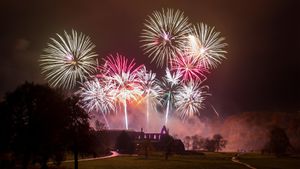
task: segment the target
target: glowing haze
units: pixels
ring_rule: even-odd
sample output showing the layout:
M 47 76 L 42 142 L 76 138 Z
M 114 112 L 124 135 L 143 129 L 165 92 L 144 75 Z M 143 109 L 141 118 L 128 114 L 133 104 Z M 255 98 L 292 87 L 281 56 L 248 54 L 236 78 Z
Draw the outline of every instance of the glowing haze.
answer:
M 80 99 L 79 104 L 88 112 L 92 114 L 97 114 L 94 117 L 105 123 L 106 127 L 113 129 L 117 128 L 138 130 L 143 127 L 148 131 L 158 131 L 164 125 L 172 129 L 171 133 L 179 135 L 180 137 L 184 136 L 184 131 L 197 127 L 205 127 L 204 123 L 200 121 L 200 115 L 205 109 L 206 98 L 211 95 L 208 87 L 205 83 L 210 70 L 217 67 L 225 57 L 225 48 L 224 38 L 219 36 L 220 32 L 215 32 L 214 29 L 204 24 L 193 26 L 188 21 L 188 19 L 180 10 L 166 9 L 161 11 L 154 11 L 146 20 L 140 37 L 141 45 L 146 55 L 151 58 L 151 62 L 155 62 L 159 67 L 165 66 L 165 75 L 161 77 L 157 77 L 153 71 L 148 69 L 143 65 L 137 65 L 133 59 L 131 60 L 125 56 L 118 53 L 104 57 L 99 64 L 95 55 L 91 50 L 95 47 L 89 39 L 82 34 L 78 35 L 76 31 L 72 31 L 72 35 L 65 33 L 65 39 L 58 34 L 60 42 L 52 38 L 53 44 L 49 44 L 41 58 L 42 73 L 46 75 L 46 79 L 52 87 L 73 88 L 78 80 L 82 86 L 75 93 Z M 208 109 L 212 109 L 211 105 Z M 203 130 L 202 133 L 207 132 Z

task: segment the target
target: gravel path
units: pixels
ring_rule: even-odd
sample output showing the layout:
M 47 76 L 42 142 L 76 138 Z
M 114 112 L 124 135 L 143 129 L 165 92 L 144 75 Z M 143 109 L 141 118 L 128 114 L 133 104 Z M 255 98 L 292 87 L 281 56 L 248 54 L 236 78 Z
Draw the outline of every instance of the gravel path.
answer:
M 246 166 L 247 168 L 254 169 L 258 169 L 246 163 L 239 161 L 237 157 L 240 155 L 238 155 L 233 157 L 232 158 L 232 162 L 240 164 Z

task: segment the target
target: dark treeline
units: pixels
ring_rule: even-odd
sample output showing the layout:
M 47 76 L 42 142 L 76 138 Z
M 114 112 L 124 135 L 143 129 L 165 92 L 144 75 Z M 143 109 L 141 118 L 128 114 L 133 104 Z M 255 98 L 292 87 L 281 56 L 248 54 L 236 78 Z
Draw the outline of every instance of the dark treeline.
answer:
M 0 105 L 0 168 L 21 168 L 26 169 L 29 165 L 38 164 L 43 168 L 48 168 L 47 164 L 51 159 L 57 166 L 64 159 L 67 152 L 72 152 L 75 160 L 79 154 L 92 154 L 95 156 L 99 153 L 103 153 L 103 149 L 95 148 L 96 147 L 101 147 L 96 140 L 97 134 L 89 125 L 89 117 L 87 113 L 77 105 L 77 98 L 73 97 L 65 97 L 61 91 L 57 91 L 44 85 L 37 85 L 27 82 L 20 86 L 14 91 L 6 95 Z
M 218 134 L 216 134 L 211 138 L 205 138 L 198 135 L 188 136 L 185 137 L 183 141 L 184 144 L 186 149 L 189 150 L 196 150 L 214 152 L 218 152 L 225 148 L 227 143 L 227 140 L 224 139 L 222 135 Z
M 214 123 L 213 132 L 217 132 L 221 133 L 228 142 L 228 143 L 225 149 L 227 151 L 241 151 L 252 152 L 250 151 L 258 152 L 263 151 L 264 153 L 271 152 L 276 153 L 278 151 L 273 147 L 278 144 L 275 143 L 280 142 L 288 142 L 289 145 L 286 153 L 291 154 L 300 154 L 300 112 L 295 111 L 289 112 L 281 112 L 264 111 L 260 112 L 246 112 L 233 115 L 225 118 L 223 122 L 219 123 Z M 282 141 L 276 141 L 277 139 L 280 140 L 282 139 Z M 283 146 L 286 145 L 288 143 L 284 143 Z

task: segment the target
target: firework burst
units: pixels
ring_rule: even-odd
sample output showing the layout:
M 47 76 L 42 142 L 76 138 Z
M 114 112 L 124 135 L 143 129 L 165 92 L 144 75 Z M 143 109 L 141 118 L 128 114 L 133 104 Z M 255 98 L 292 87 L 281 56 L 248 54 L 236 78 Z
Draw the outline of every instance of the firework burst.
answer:
M 107 114 L 111 111 L 115 110 L 115 106 L 114 97 L 111 91 L 114 87 L 113 83 L 103 81 L 102 83 L 98 80 L 100 79 L 95 78 L 95 79 L 88 81 L 84 82 L 80 88 L 76 93 L 80 98 L 80 105 L 89 112 L 94 111 L 101 112 L 108 128 L 109 128 L 109 124 L 106 118 L 105 114 Z
M 212 27 L 212 28 L 205 24 L 201 23 L 196 25 L 191 29 L 191 33 L 186 40 L 186 41 L 182 47 L 190 55 L 199 59 L 203 65 L 205 67 L 208 69 L 215 68 L 220 64 L 222 60 L 226 58 L 224 54 L 227 53 L 224 49 L 227 45 L 228 44 L 224 43 L 225 38 L 224 37 L 220 37 L 220 32 L 215 32 L 214 27 Z
M 144 25 L 146 27 L 142 30 L 141 37 L 142 47 L 145 53 L 151 58 L 151 62 L 156 61 L 157 65 L 161 67 L 168 64 L 170 60 L 175 56 L 178 51 L 180 51 L 180 47 L 183 43 L 188 34 L 189 29 L 190 25 L 188 22 L 188 18 L 184 16 L 183 12 L 177 10 L 175 13 L 173 9 L 167 9 L 165 12 L 164 8 L 161 12 L 158 11 L 154 11 L 151 16 L 149 16 Z
M 156 78 L 156 74 L 151 71 L 147 72 L 146 68 L 145 67 L 139 72 L 139 76 L 141 87 L 142 85 L 142 89 L 144 92 L 143 96 L 144 94 L 146 101 L 146 111 L 147 109 L 146 116 L 146 121 L 147 129 L 149 126 L 149 109 L 152 108 L 152 110 L 158 111 L 156 109 L 157 106 L 160 102 L 160 97 L 162 93 L 162 89 L 161 88 L 158 84 L 158 82 Z
M 182 75 L 181 74 L 179 71 L 174 72 L 176 73 L 171 73 L 169 69 L 167 67 L 165 77 L 163 78 L 160 84 L 161 87 L 164 94 L 163 97 L 162 102 L 163 100 L 163 105 L 166 106 L 165 121 L 165 125 L 167 125 L 168 120 L 169 116 L 170 108 L 172 108 L 172 104 L 174 100 L 174 96 L 179 87 L 180 79 Z
M 73 29 L 71 35 L 64 31 L 64 37 L 58 34 L 57 35 L 58 39 L 50 38 L 52 43 L 48 43 L 48 47 L 44 49 L 44 54 L 42 54 L 40 60 L 39 60 L 42 72 L 46 79 L 52 87 L 60 87 L 66 89 L 70 89 L 75 86 L 77 81 L 81 81 L 86 80 L 86 77 L 95 72 L 97 65 L 97 54 L 91 50 L 95 49 L 95 45 L 91 42 L 89 37 L 81 33 L 79 34 L 75 31 Z
M 81 99 L 82 104 L 85 109 L 89 112 L 93 111 L 94 110 L 103 112 L 107 114 L 108 113 L 112 110 L 115 110 L 114 97 L 111 91 L 114 87 L 114 85 L 113 84 L 108 82 L 102 82 L 101 84 L 99 79 L 95 78 L 95 79 L 84 82 L 80 88 L 80 90 L 75 94 L 78 94 Z
M 116 56 L 111 55 L 104 59 L 105 63 L 104 65 L 99 67 L 101 72 L 105 73 L 99 76 L 101 76 L 105 79 L 112 82 L 115 86 L 112 92 L 115 97 L 115 99 L 123 103 L 124 108 L 125 120 L 125 126 L 127 130 L 128 128 L 127 105 L 127 101 L 133 100 L 137 100 L 143 93 L 138 76 L 138 72 L 145 66 L 141 65 L 135 68 L 135 64 L 134 60 L 129 61 L 128 59 L 121 55 L 117 54 L 116 55 Z
M 175 95 L 175 106 L 177 109 L 177 111 L 182 119 L 186 119 L 187 117 L 191 117 L 200 113 L 200 110 L 204 108 L 204 102 L 206 98 L 206 97 L 210 95 L 208 92 L 209 88 L 208 86 L 202 86 L 198 83 L 193 81 L 190 82 L 181 86 L 178 90 Z
M 187 54 L 179 54 L 176 58 L 172 59 L 171 64 L 171 70 L 174 71 L 178 71 L 181 73 L 183 81 L 198 80 L 203 81 L 207 78 L 206 77 L 205 73 L 209 73 L 208 69 L 205 68 L 198 59 Z

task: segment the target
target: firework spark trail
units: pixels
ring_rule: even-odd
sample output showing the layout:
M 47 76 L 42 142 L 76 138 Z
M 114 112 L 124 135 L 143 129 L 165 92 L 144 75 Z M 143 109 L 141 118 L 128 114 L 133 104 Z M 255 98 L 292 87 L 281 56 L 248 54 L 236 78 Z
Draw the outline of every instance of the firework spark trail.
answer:
M 111 55 L 104 59 L 105 63 L 104 65 L 99 67 L 100 71 L 105 73 L 101 76 L 105 79 L 112 82 L 115 86 L 111 92 L 112 92 L 115 97 L 115 100 L 122 102 L 124 108 L 125 127 L 128 131 L 128 120 L 127 105 L 127 101 L 133 100 L 137 100 L 137 98 L 143 94 L 138 76 L 138 72 L 144 67 L 144 65 L 140 65 L 135 68 L 135 64 L 134 60 L 129 61 L 128 59 L 121 55 L 117 54 L 116 55 L 116 56 Z
M 105 113 L 101 111 L 103 117 L 108 129 L 110 129 L 110 126 L 105 114 L 103 114 Z
M 147 72 L 146 68 L 144 67 L 145 68 L 141 70 L 138 75 L 139 75 L 140 83 L 146 99 L 146 129 L 149 129 L 150 113 L 150 107 L 152 111 L 153 110 L 157 111 L 156 108 L 159 103 L 160 97 L 161 93 L 162 95 L 162 90 L 158 84 L 158 82 L 156 78 L 156 74 L 151 71 Z
M 114 96 L 113 96 L 111 91 L 114 87 L 112 83 L 106 81 L 102 81 L 102 84 L 99 79 L 95 78 L 95 79 L 87 81 L 84 83 L 82 83 L 80 88 L 75 94 L 79 95 L 80 101 L 80 105 L 89 112 L 94 111 L 94 110 L 98 112 L 100 111 L 103 117 L 108 128 L 110 128 L 110 126 L 107 119 L 105 114 L 109 113 L 111 110 L 115 110 L 114 101 Z
M 196 81 L 197 82 L 192 81 L 190 83 L 184 84 L 179 88 L 174 97 L 175 97 L 175 107 L 177 108 L 177 112 L 180 112 L 180 116 L 182 119 L 186 119 L 187 117 L 191 117 L 200 113 L 200 110 L 204 108 L 204 100 L 205 102 L 207 96 L 211 96 L 208 92 L 209 88 L 208 86 L 201 86 L 201 83 Z
M 174 72 L 176 73 L 171 73 L 169 69 L 167 67 L 166 72 L 166 74 L 164 78 L 162 80 L 160 84 L 161 87 L 166 96 L 165 99 L 162 100 L 166 102 L 166 110 L 165 115 L 166 113 L 165 120 L 165 124 L 166 126 L 168 121 L 169 115 L 169 113 L 172 106 L 172 102 L 174 99 L 174 95 L 178 89 L 179 87 L 179 83 L 181 80 L 182 74 L 178 71 Z
M 92 51 L 96 46 L 91 42 L 89 37 L 82 34 L 82 33 L 78 34 L 76 31 L 72 30 L 72 34 L 68 34 L 65 30 L 64 37 L 58 34 L 57 33 L 58 39 L 50 38 L 52 43 L 48 43 L 48 47 L 44 49 L 44 54 L 42 54 L 39 60 L 42 73 L 45 77 L 51 87 L 60 87 L 66 89 L 70 89 L 75 86 L 77 81 L 83 82 L 86 78 L 96 71 L 96 69 L 98 62 L 96 58 L 98 55 Z
M 171 60 L 171 71 L 178 71 L 182 74 L 182 78 L 186 83 L 186 81 L 197 80 L 204 81 L 206 80 L 206 76 L 205 73 L 209 73 L 208 69 L 205 68 L 199 60 L 199 59 L 190 55 L 186 53 L 179 53 L 177 57 Z
M 212 104 L 211 106 L 212 108 L 215 113 L 218 117 L 220 117 L 218 112 L 216 110 L 214 106 Z
M 165 126 L 167 126 L 169 114 L 170 104 L 170 93 L 168 94 L 167 103 L 166 111 L 165 115 L 166 113 L 165 118 Z
M 158 66 L 161 67 L 169 64 L 170 59 L 171 59 L 181 50 L 180 47 L 184 42 L 189 32 L 190 25 L 188 22 L 188 18 L 184 16 L 183 12 L 177 10 L 175 13 L 173 9 L 167 9 L 166 12 L 163 8 L 162 11 L 154 11 L 150 17 L 149 15 L 144 26 L 145 26 L 141 33 L 141 37 L 142 47 L 144 51 L 151 58 L 151 64 L 154 60 Z
M 215 68 L 220 64 L 222 60 L 226 58 L 224 54 L 227 53 L 223 48 L 227 46 L 227 44 L 223 42 L 226 39 L 223 37 L 219 37 L 220 33 L 221 32 L 215 32 L 214 27 L 210 27 L 205 24 L 201 23 L 194 26 L 193 27 L 190 32 L 191 32 L 186 41 L 182 47 L 183 49 L 191 55 L 199 59 L 203 65 L 205 67 L 208 69 Z
M 128 129 L 128 121 L 127 108 L 127 102 L 126 98 L 124 99 L 123 100 L 124 111 L 125 117 L 125 125 L 127 131 Z
M 147 110 L 146 115 L 146 128 L 148 131 L 149 125 L 149 103 L 150 105 L 149 101 L 149 97 L 147 97 L 146 112 Z M 147 95 L 149 95 L 149 92 L 147 92 Z

